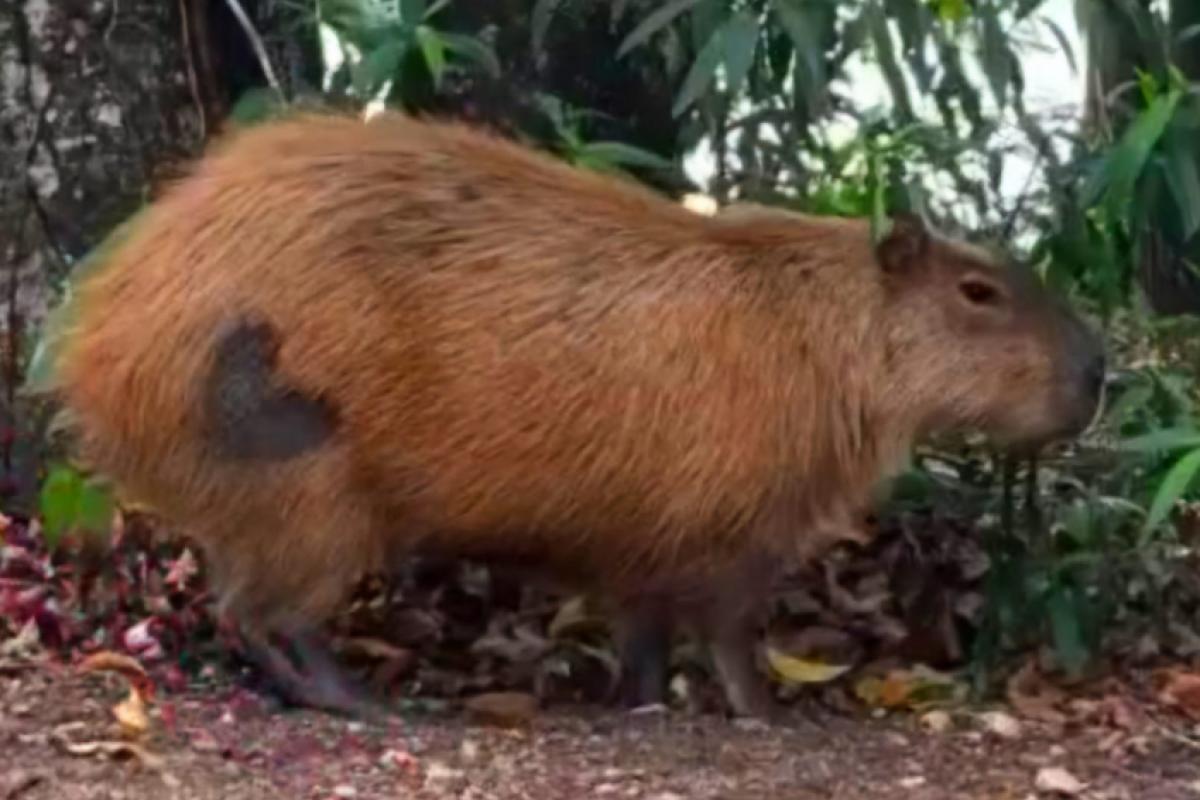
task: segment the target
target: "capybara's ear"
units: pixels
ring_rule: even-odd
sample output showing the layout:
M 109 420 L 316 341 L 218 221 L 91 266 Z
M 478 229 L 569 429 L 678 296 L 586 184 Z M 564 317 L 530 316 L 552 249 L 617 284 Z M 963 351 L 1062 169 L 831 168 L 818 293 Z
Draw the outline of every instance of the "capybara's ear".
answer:
M 910 212 L 894 212 L 890 219 L 890 230 L 884 235 L 876 246 L 876 254 L 878 262 L 885 273 L 899 275 L 911 273 L 921 267 L 926 261 L 930 247 L 930 235 L 922 218 Z

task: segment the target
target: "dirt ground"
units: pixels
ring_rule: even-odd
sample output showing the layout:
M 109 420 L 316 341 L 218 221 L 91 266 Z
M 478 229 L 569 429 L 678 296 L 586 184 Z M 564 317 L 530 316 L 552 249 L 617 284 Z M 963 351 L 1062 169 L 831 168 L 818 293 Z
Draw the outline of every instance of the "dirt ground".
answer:
M 281 709 L 263 696 L 234 686 L 210 685 L 159 696 L 150 707 L 150 726 L 137 741 L 138 752 L 103 753 L 121 739 L 112 710 L 129 688 L 115 673 L 81 674 L 36 664 L 0 669 L 0 800 L 271 798 L 515 798 L 573 800 L 577 798 L 859 800 L 1021 800 L 1054 796 L 1117 800 L 1171 800 L 1200 797 L 1200 750 L 1180 727 L 1155 723 L 1151 732 L 1117 742 L 1111 729 L 1085 727 L 1054 731 L 1023 721 L 1019 734 L 1006 738 L 956 714 L 948 730 L 932 732 L 913 714 L 876 718 L 806 701 L 793 706 L 782 724 L 770 727 L 678 712 L 629 713 L 590 707 L 543 709 L 517 727 L 492 725 L 454 708 L 408 710 L 388 725 L 365 725 L 313 712 Z M 1063 769 L 1080 784 L 1061 794 L 1038 789 L 1038 773 Z

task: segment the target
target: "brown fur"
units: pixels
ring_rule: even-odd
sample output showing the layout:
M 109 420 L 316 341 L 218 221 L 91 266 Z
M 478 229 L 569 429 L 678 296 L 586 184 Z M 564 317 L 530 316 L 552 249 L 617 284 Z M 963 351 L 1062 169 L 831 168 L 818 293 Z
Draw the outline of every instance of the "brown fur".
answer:
M 1090 335 L 1028 280 L 967 247 L 933 238 L 904 220 L 876 252 L 863 222 L 748 211 L 705 219 L 626 182 L 587 173 L 465 127 L 386 115 L 368 123 L 332 116 L 295 118 L 255 128 L 228 140 L 146 213 L 105 266 L 79 288 L 78 321 L 62 359 L 63 397 L 78 416 L 84 452 L 97 467 L 189 529 L 207 547 L 223 601 L 240 615 L 276 629 L 299 629 L 330 614 L 356 575 L 418 550 L 540 564 L 639 610 L 692 598 L 724 620 L 732 594 L 758 594 L 775 564 L 821 549 L 823 538 L 903 458 L 915 437 L 948 427 L 980 426 L 1007 440 L 1036 440 L 1081 428 L 1096 404 L 1079 377 L 1099 352 Z M 268 369 L 288 392 L 330 404 L 333 432 L 313 446 L 272 460 L 240 459 L 218 446 L 203 408 L 221 332 L 243 320 L 262 320 L 278 338 Z M 956 281 L 972 273 L 1001 288 L 1009 303 L 993 313 L 966 305 Z

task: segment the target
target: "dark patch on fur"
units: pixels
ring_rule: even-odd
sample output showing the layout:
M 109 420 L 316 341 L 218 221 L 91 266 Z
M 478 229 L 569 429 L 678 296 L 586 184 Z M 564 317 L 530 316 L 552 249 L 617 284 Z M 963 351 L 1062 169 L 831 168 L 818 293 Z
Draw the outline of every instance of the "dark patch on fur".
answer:
M 481 199 L 482 195 L 475 187 L 466 184 L 462 184 L 457 187 L 456 192 L 457 197 L 460 202 L 472 202 Z
M 231 323 L 218 334 L 211 367 L 205 385 L 205 407 L 212 444 L 222 456 L 240 460 L 288 460 L 320 446 L 333 436 L 337 422 L 335 409 L 321 398 L 309 396 L 278 381 L 274 371 L 279 344 L 276 330 L 265 320 L 243 317 Z

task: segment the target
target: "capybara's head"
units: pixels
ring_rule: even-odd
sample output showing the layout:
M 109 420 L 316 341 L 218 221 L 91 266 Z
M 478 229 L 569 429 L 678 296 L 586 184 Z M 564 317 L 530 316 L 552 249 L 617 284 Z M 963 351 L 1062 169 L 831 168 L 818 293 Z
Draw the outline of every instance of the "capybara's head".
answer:
M 894 400 L 902 403 L 924 430 L 974 428 L 986 433 L 999 445 L 1026 449 L 1081 433 L 1095 417 L 1101 401 L 1105 370 L 1104 347 L 1099 337 L 1068 306 L 1050 293 L 1026 266 L 993 258 L 981 249 L 935 236 L 916 216 L 903 214 L 895 216 L 890 232 L 877 244 L 876 255 L 888 297 L 886 357 L 893 376 Z

